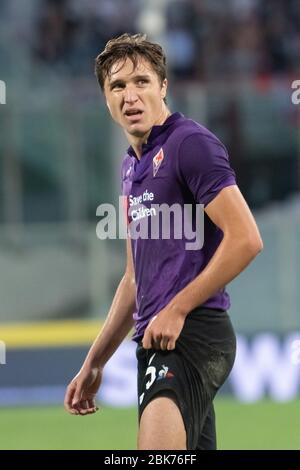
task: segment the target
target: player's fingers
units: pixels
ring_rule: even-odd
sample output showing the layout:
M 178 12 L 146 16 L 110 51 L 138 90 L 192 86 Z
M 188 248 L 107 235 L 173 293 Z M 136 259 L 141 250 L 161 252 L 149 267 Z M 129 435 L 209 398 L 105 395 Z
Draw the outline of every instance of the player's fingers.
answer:
M 93 414 L 100 409 L 96 406 L 94 398 L 89 400 L 81 400 L 81 401 L 77 406 L 78 414 L 80 414 L 82 416 Z
M 159 349 L 159 341 L 158 344 L 155 338 L 151 327 L 152 323 L 156 320 L 157 316 L 156 314 L 150 321 L 144 333 L 144 336 L 142 342 L 144 349 L 149 349 L 153 348 L 155 349 Z
M 146 329 L 144 335 L 142 342 L 142 344 L 144 349 L 150 349 L 152 347 L 151 342 L 151 335 L 150 330 Z
M 76 407 L 78 410 L 80 415 L 83 415 L 90 414 L 88 403 L 88 401 L 86 400 L 81 400 L 76 406 Z
M 83 390 L 82 389 L 82 384 L 78 382 L 76 386 L 76 387 L 72 401 L 72 407 L 75 407 L 81 402 Z
M 98 405 L 97 407 L 96 402 L 94 398 L 92 399 L 87 400 L 88 404 L 88 408 L 89 410 L 93 410 L 93 412 L 95 412 L 99 410 Z
M 174 350 L 176 345 L 176 340 L 172 339 L 169 339 L 167 346 L 167 350 Z
M 160 350 L 161 348 L 162 335 L 160 334 L 158 334 L 152 333 L 152 345 L 153 349 Z
M 76 414 L 76 410 L 73 409 L 72 403 L 76 387 L 75 384 L 71 383 L 67 388 L 64 401 L 64 406 L 66 410 L 67 411 L 72 414 Z
M 69 413 L 73 415 L 78 415 L 79 413 L 79 411 L 74 407 L 70 406 L 68 409 L 66 408 Z
M 166 350 L 167 348 L 168 343 L 169 341 L 169 337 L 167 336 L 163 336 L 160 342 L 160 349 L 162 350 Z
M 86 400 L 81 400 L 80 404 L 82 409 L 84 410 L 88 409 L 88 401 Z

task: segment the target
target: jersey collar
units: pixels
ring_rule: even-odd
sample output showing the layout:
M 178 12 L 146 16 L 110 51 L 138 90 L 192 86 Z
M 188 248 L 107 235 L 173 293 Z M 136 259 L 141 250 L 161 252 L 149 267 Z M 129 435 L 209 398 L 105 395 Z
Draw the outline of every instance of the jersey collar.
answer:
M 153 126 L 150 133 L 148 138 L 147 143 L 142 146 L 143 150 L 149 149 L 157 140 L 160 135 L 164 133 L 169 126 L 173 124 L 179 119 L 183 117 L 182 113 L 176 112 L 172 114 L 171 114 L 162 125 L 157 125 Z M 138 158 L 137 157 L 134 150 L 131 145 L 127 151 L 128 155 L 132 156 L 136 158 Z

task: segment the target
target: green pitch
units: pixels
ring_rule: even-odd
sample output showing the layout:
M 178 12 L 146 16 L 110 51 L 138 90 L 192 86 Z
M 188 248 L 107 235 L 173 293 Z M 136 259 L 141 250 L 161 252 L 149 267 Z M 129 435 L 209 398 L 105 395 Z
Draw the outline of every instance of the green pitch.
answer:
M 136 449 L 137 416 L 135 409 L 118 409 L 104 408 L 93 416 L 82 417 L 68 415 L 61 407 L 33 407 L 29 408 L 0 409 L 0 420 L 1 424 L 0 439 L 0 449 Z M 295 401 L 284 404 L 280 404 L 266 401 L 248 405 L 239 403 L 231 399 L 219 399 L 216 403 L 218 438 L 218 449 L 300 449 L 300 401 Z

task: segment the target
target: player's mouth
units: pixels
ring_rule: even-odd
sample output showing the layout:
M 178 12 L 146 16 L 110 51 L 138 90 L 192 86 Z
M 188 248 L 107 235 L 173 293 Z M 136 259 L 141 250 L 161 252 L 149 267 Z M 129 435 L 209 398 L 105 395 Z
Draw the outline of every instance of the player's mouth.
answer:
M 138 109 L 133 108 L 131 109 L 126 110 L 124 114 L 129 121 L 131 122 L 135 122 L 140 120 L 143 113 L 144 112 Z

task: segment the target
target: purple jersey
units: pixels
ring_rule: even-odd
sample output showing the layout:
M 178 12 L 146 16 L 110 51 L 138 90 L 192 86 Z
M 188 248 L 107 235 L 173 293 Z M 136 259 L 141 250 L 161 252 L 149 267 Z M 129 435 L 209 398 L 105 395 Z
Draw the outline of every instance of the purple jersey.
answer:
M 122 185 L 123 195 L 127 197 L 127 210 L 128 220 L 148 217 L 150 219 L 153 215 L 151 208 L 153 204 L 181 204 L 202 204 L 206 206 L 224 187 L 236 184 L 235 175 L 230 166 L 227 152 L 223 144 L 208 130 L 194 121 L 186 118 L 181 113 L 174 113 L 160 126 L 153 126 L 147 143 L 142 146 L 142 159 L 138 160 L 132 148 L 129 148 L 122 165 Z M 134 339 L 140 339 L 151 318 L 167 305 L 173 297 L 197 276 L 206 266 L 222 240 L 223 233 L 205 214 L 204 219 L 204 243 L 202 248 L 197 250 L 187 250 L 184 237 L 177 239 L 171 236 L 171 239 L 137 238 L 131 240 L 137 290 L 135 318 L 136 328 Z M 226 310 L 230 307 L 230 300 L 226 290 L 222 289 L 208 299 L 202 306 Z M 139 203 L 143 205 L 142 212 L 132 212 Z

